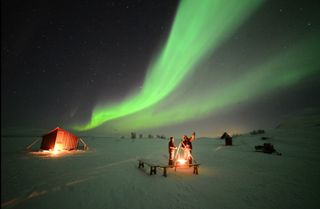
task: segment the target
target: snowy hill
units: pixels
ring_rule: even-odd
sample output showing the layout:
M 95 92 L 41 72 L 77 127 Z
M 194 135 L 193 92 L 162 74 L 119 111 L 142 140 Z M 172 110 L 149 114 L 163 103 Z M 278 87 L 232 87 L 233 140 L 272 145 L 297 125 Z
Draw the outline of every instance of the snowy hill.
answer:
M 317 208 L 320 202 L 318 196 L 318 189 L 320 185 L 320 171 L 319 167 L 320 157 L 320 129 L 317 117 L 312 117 L 296 118 L 273 130 L 267 130 L 264 135 L 242 135 L 233 139 L 233 146 L 224 146 L 224 141 L 219 139 L 200 138 L 193 142 L 193 154 L 196 160 L 201 163 L 199 170 L 199 175 L 194 175 L 191 168 L 169 169 L 167 178 L 163 177 L 160 172 L 156 175 L 150 176 L 147 169 L 138 169 L 138 158 L 146 158 L 167 163 L 167 140 L 153 139 L 117 139 L 91 138 L 86 140 L 90 147 L 88 152 L 77 151 L 70 155 L 65 155 L 61 157 L 43 157 L 25 152 L 24 148 L 33 141 L 33 138 L 24 138 L 2 137 L 1 160 L 1 208 L 44 208 L 48 209 L 65 208 L 135 208 L 139 209 L 160 208 L 174 209 L 201 208 L 235 208 L 239 209 L 260 208 L 268 209 L 273 208 Z M 255 152 L 253 147 L 267 142 L 272 143 L 282 155 L 268 154 Z M 262 136 L 268 137 L 262 141 Z M 178 138 L 174 143 L 178 145 Z

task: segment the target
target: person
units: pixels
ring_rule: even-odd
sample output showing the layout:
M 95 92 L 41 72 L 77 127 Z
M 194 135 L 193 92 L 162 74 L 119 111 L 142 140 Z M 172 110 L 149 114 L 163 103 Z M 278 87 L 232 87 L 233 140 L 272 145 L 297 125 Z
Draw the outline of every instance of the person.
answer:
M 196 140 L 195 139 L 195 133 L 194 131 L 191 137 L 187 137 L 186 135 L 183 135 L 183 140 L 181 146 L 184 151 L 184 158 L 189 161 L 189 164 L 192 164 L 192 141 Z
M 174 137 L 170 137 L 170 140 L 168 145 L 169 157 L 169 165 L 172 166 L 173 166 L 173 162 L 175 150 L 177 149 L 175 145 L 174 144 Z

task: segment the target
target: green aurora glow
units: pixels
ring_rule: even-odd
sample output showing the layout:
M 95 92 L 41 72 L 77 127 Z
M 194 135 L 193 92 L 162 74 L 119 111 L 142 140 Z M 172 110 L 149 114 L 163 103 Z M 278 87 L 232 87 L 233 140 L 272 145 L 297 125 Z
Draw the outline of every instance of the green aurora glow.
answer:
M 231 0 L 224 2 L 217 0 L 202 0 L 200 1 L 186 0 L 181 1 L 168 39 L 164 47 L 151 65 L 146 75 L 142 90 L 136 94 L 129 97 L 123 101 L 116 104 L 97 107 L 93 111 L 91 119 L 87 124 L 73 127 L 78 130 L 88 130 L 99 126 L 108 121 L 131 115 L 147 108 L 149 108 L 163 100 L 174 91 L 179 84 L 193 71 L 198 63 L 209 55 L 241 25 L 247 18 L 262 2 L 262 0 Z M 143 121 L 148 121 L 148 115 L 145 115 Z M 160 125 L 162 120 L 158 120 L 156 125 Z M 178 120 L 183 120 L 183 115 Z M 153 124 L 149 123 L 150 127 Z
M 293 85 L 305 78 L 313 76 L 320 73 L 320 63 L 318 62 L 320 51 L 320 46 L 318 43 L 318 36 L 308 39 L 290 48 L 280 52 L 268 61 L 250 69 L 247 73 L 238 78 L 226 83 L 223 83 L 218 86 L 209 85 L 213 83 L 211 79 L 201 80 L 201 84 L 191 87 L 185 87 L 184 91 L 191 91 L 192 88 L 197 88 L 192 92 L 199 92 L 195 95 L 191 93 L 192 96 L 186 97 L 181 95 L 174 98 L 174 105 L 161 103 L 145 110 L 130 116 L 114 121 L 111 125 L 126 131 L 144 129 L 168 125 L 177 124 L 184 121 L 197 119 L 209 116 L 214 114 L 229 106 L 235 105 L 236 103 L 261 97 L 266 93 L 272 91 L 276 91 Z

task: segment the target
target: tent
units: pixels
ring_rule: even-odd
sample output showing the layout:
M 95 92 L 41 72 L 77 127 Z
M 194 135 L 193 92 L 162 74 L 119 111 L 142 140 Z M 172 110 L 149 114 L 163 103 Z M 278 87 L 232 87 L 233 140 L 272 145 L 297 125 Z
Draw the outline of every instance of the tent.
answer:
M 70 150 L 77 149 L 79 138 L 76 136 L 72 134 L 61 128 L 57 127 L 57 128 L 42 136 L 42 141 L 40 149 L 45 150 Z

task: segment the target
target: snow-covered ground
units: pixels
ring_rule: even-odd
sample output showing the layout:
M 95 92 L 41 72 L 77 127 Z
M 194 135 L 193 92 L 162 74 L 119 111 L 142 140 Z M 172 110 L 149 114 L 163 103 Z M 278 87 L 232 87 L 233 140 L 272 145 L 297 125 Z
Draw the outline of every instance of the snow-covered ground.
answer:
M 24 151 L 25 147 L 33 141 L 33 137 L 1 137 L 1 208 L 71 209 L 72 208 L 84 209 L 115 208 L 145 209 L 214 208 L 253 209 L 319 208 L 320 166 L 320 125 L 318 118 L 310 120 L 304 119 L 284 124 L 273 130 L 268 130 L 262 135 L 243 135 L 233 139 L 233 146 L 224 146 L 224 141 L 219 139 L 198 138 L 193 144 L 193 154 L 196 160 L 201 163 L 199 170 L 199 175 L 194 175 L 191 168 L 169 169 L 167 178 L 163 177 L 159 171 L 157 175 L 148 176 L 148 170 L 138 169 L 138 158 L 145 158 L 167 162 L 167 140 L 157 139 L 123 139 L 90 137 L 85 139 L 90 147 L 88 152 L 79 151 L 60 157 L 50 157 L 31 154 Z M 254 151 L 254 145 L 261 145 L 266 142 L 273 143 L 275 147 L 282 155 L 258 153 Z M 261 136 L 267 136 L 268 140 L 262 140 Z M 178 145 L 179 139 L 174 141 Z

